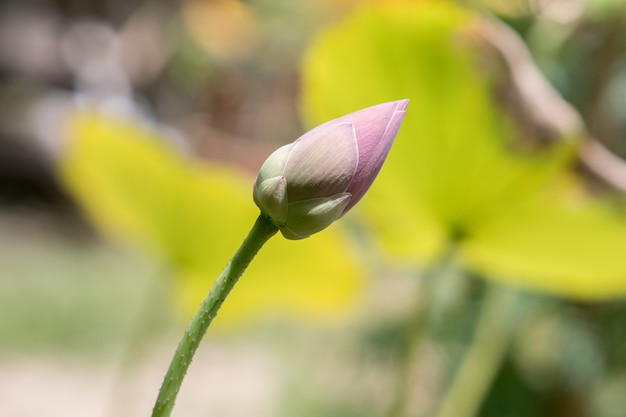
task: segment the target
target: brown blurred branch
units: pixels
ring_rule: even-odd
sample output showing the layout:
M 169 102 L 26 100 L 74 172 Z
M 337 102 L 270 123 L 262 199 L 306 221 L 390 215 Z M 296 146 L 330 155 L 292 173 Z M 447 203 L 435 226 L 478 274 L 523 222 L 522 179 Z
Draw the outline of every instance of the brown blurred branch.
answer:
M 579 157 L 582 162 L 598 176 L 612 186 L 622 191 L 626 191 L 626 161 L 619 157 L 609 150 L 599 141 L 593 138 L 588 138 L 579 151 Z
M 482 40 L 493 48 L 506 67 L 512 88 L 525 118 L 536 127 L 548 133 L 550 137 L 571 138 L 581 138 L 585 141 L 579 149 L 579 157 L 581 162 L 603 181 L 621 191 L 626 192 L 626 161 L 611 152 L 597 139 L 590 135 L 581 115 L 572 105 L 562 98 L 537 67 L 523 40 L 510 28 L 494 18 L 486 17 L 481 20 L 477 31 Z

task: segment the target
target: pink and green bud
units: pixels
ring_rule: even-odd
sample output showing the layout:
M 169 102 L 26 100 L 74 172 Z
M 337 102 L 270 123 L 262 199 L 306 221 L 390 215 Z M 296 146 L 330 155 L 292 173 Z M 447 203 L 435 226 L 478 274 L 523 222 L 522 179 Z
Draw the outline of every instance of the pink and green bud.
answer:
M 377 105 L 354 112 L 323 124 L 309 131 L 292 143 L 281 147 L 269 156 L 260 169 L 254 188 L 254 201 L 261 210 L 279 229 L 286 239 L 301 239 L 323 230 L 353 207 L 367 191 L 377 175 L 391 147 L 404 115 L 408 100 L 401 100 Z

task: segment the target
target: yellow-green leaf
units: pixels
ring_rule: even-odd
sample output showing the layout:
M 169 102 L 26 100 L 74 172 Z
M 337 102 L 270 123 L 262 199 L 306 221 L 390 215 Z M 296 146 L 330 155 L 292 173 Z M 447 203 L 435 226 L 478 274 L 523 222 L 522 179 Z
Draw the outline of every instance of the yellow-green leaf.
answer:
M 544 177 L 550 175 L 564 159 L 550 154 L 521 159 L 506 150 L 512 129 L 493 108 L 486 81 L 476 70 L 476 59 L 462 42 L 471 22 L 470 16 L 444 2 L 368 8 L 321 35 L 309 50 L 303 65 L 303 107 L 306 118 L 315 123 L 372 103 L 407 97 L 411 100 L 401 129 L 380 177 L 373 186 L 372 194 L 387 194 L 385 200 L 392 202 L 399 193 L 411 193 L 410 200 L 423 207 L 414 211 L 422 220 L 415 222 L 416 227 L 435 222 L 447 232 L 467 228 L 481 216 L 484 209 L 500 202 L 507 202 L 525 192 L 532 193 Z M 424 235 L 417 229 L 410 233 L 414 239 L 432 239 L 430 234 Z M 558 149 L 553 152 L 559 155 L 567 153 L 566 149 Z M 374 202 L 379 206 L 381 197 Z
M 400 132 L 379 177 L 358 208 L 371 229 L 376 232 L 382 245 L 397 258 L 429 261 L 452 241 L 464 247 L 461 259 L 469 266 L 494 276 L 506 274 L 529 287 L 577 297 L 615 296 L 626 293 L 626 264 L 616 254 L 626 252 L 626 243 L 620 236 L 626 233 L 626 221 L 596 208 L 579 209 L 567 197 L 570 189 L 552 195 L 552 186 L 562 183 L 573 153 L 574 144 L 562 141 L 541 152 L 522 152 L 514 149 L 515 127 L 494 103 L 489 81 L 471 41 L 475 16 L 447 2 L 419 2 L 368 6 L 321 34 L 313 43 L 303 62 L 303 91 L 302 106 L 305 119 L 314 124 L 377 102 L 408 98 L 410 102 Z M 568 187 L 577 189 L 575 182 L 568 181 Z
M 248 232 L 258 214 L 251 197 L 253 178 L 231 167 L 198 162 L 182 156 L 171 148 L 157 132 L 135 123 L 93 113 L 76 113 L 70 119 L 67 144 L 58 170 L 63 182 L 83 208 L 88 217 L 105 233 L 124 240 L 145 252 L 164 260 L 178 278 L 175 284 L 176 299 L 183 302 L 185 312 L 191 314 Z M 326 318 L 345 313 L 356 299 L 362 284 L 362 271 L 339 227 L 334 226 L 328 232 L 302 242 L 287 242 L 279 236 L 270 241 L 257 257 L 244 278 L 226 304 L 218 322 L 227 323 L 275 314 L 304 317 Z
M 490 276 L 495 276 L 516 285 L 530 286 L 555 294 L 567 294 L 577 298 L 602 299 L 626 293 L 626 232 L 623 213 L 600 202 L 594 202 L 571 181 L 565 181 L 548 188 L 542 193 L 510 210 L 494 215 L 482 223 L 480 228 L 461 246 L 461 257 L 467 265 Z

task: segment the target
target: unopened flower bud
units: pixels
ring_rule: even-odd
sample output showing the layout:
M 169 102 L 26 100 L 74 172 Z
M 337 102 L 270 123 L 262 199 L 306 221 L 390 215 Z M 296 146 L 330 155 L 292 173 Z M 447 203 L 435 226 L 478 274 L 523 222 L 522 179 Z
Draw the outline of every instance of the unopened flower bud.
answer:
M 260 169 L 254 188 L 254 200 L 261 212 L 271 220 L 287 239 L 302 239 L 322 230 L 343 215 L 361 199 L 376 177 L 390 149 L 404 115 L 408 99 L 380 104 L 354 112 L 316 127 L 303 135 L 294 142 L 281 147 L 269 156 Z

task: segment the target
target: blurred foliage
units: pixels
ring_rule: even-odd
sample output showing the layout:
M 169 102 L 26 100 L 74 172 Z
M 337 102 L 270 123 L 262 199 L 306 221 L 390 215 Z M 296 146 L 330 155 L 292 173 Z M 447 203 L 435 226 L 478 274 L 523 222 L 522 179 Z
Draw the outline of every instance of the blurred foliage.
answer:
M 3 274 L 0 284 L 0 316 L 6 319 L 0 320 L 0 353 L 16 352 L 37 354 L 74 355 L 95 354 L 100 358 L 105 357 L 126 343 L 130 334 L 140 331 L 133 339 L 139 343 L 164 333 L 170 323 L 171 309 L 163 309 L 163 300 L 168 300 L 168 286 L 154 281 L 154 269 L 113 248 L 56 236 L 43 219 L 38 219 L 34 233 L 4 234 L 0 238 L 0 258 Z M 5 217 L 1 222 L 3 231 L 17 230 L 15 225 L 29 220 L 12 218 L 12 226 Z M 135 317 L 141 317 L 141 329 L 137 329 Z
M 461 398 L 447 398 L 445 390 L 455 383 L 456 370 L 485 368 L 477 363 L 466 366 L 467 360 L 495 368 L 494 382 L 487 382 L 487 394 L 476 390 L 488 376 L 471 373 L 461 391 L 464 396 L 486 396 L 480 416 L 521 415 L 609 415 L 614 407 L 622 407 L 610 393 L 621 382 L 607 370 L 616 365 L 616 375 L 623 375 L 623 350 L 618 354 L 608 353 L 625 344 L 619 324 L 602 336 L 599 315 L 609 314 L 624 301 L 588 307 L 531 293 L 525 295 L 517 321 L 503 324 L 512 328 L 511 354 L 494 354 L 484 339 L 472 340 L 470 328 L 481 326 L 472 319 L 483 306 L 482 287 L 466 275 L 452 281 L 440 274 L 430 277 L 430 267 L 451 252 L 454 260 L 477 276 L 551 294 L 583 300 L 621 299 L 626 289 L 626 228 L 623 210 L 614 201 L 591 194 L 584 177 L 574 170 L 577 144 L 569 138 L 552 137 L 548 146 L 529 146 L 518 122 L 496 99 L 500 70 L 482 56 L 473 29 L 482 22 L 478 16 L 444 2 L 364 7 L 321 33 L 304 56 L 301 104 L 309 126 L 374 102 L 411 98 L 404 124 L 380 176 L 354 213 L 392 262 L 417 263 L 427 269 L 422 307 L 412 314 L 427 316 L 428 333 L 416 336 L 420 344 L 405 335 L 421 331 L 420 321 L 410 316 L 376 330 L 387 343 L 375 345 L 394 351 L 400 386 L 411 386 L 411 377 L 402 370 L 416 361 L 409 351 L 424 350 L 423 344 L 438 343 L 444 357 L 440 376 L 443 392 L 434 403 L 446 404 Z M 410 395 L 420 395 L 414 390 L 397 394 L 391 415 L 435 415 L 439 405 L 431 404 L 420 414 Z M 545 35 L 535 38 L 539 48 L 559 38 Z M 611 398 L 613 407 L 599 407 L 600 398 Z M 451 297 L 449 282 L 461 290 Z M 537 18 L 534 25 L 549 24 Z M 584 87 L 572 79 L 573 88 Z M 581 62 L 570 69 L 583 69 Z
M 257 212 L 251 197 L 252 179 L 233 168 L 190 160 L 176 153 L 155 131 L 128 121 L 87 112 L 74 114 L 69 121 L 68 143 L 60 167 L 62 179 L 96 225 L 105 232 L 125 240 L 164 261 L 176 277 L 177 295 L 185 310 L 191 315 L 204 297 L 213 281 L 244 237 Z M 220 313 L 219 323 L 223 326 L 268 315 L 292 315 L 337 320 L 356 299 L 362 284 L 363 272 L 348 246 L 345 234 L 338 227 L 316 237 L 294 245 L 280 238 L 271 241 L 251 266 L 248 279 L 243 281 Z
M 340 0 L 265 0 L 105 1 L 99 2 L 6 0 L 0 10 L 0 226 L 0 265 L 0 341 L 2 376 L 17 352 L 27 360 L 50 351 L 50 359 L 136 344 L 126 355 L 147 360 L 128 367 L 119 388 L 133 405 L 149 384 L 134 375 L 140 366 L 148 368 L 155 386 L 160 374 L 148 350 L 169 353 L 175 341 L 160 338 L 182 323 L 176 312 L 191 313 L 251 225 L 257 213 L 251 199 L 252 173 L 271 150 L 301 134 L 298 109 L 308 126 L 379 101 L 411 98 L 404 124 L 379 179 L 359 206 L 329 231 L 302 242 L 270 241 L 238 284 L 215 324 L 225 330 L 255 320 L 255 325 L 228 338 L 227 351 L 268 354 L 275 359 L 260 376 L 262 403 L 284 416 L 434 416 L 475 341 L 485 297 L 493 280 L 532 290 L 521 293 L 515 321 L 497 316 L 514 333 L 504 354 L 482 358 L 496 372 L 477 416 L 514 416 L 623 417 L 626 403 L 626 330 L 623 195 L 612 195 L 612 205 L 602 196 L 607 187 L 574 160 L 578 144 L 559 138 L 533 137 L 533 127 L 520 124 L 500 83 L 506 74 L 484 50 L 475 30 L 483 20 L 469 8 L 502 21 L 521 36 L 543 74 L 581 114 L 591 134 L 618 155 L 626 155 L 626 0 Z M 178 410 L 186 415 L 241 415 L 250 381 L 230 367 L 239 357 L 224 358 L 212 350 L 226 339 L 207 339 L 202 347 L 225 369 L 207 369 L 216 379 L 187 384 Z M 150 266 L 111 248 L 62 224 L 62 238 L 46 232 L 29 210 L 76 218 L 72 198 L 99 231 L 140 251 Z M 14 415 L 11 405 L 34 394 L 28 375 L 8 383 L 0 413 Z M 36 393 L 47 415 L 73 416 L 78 404 L 48 401 L 44 391 Z M 68 131 L 59 131 L 60 122 L 77 101 L 115 110 L 116 116 L 100 111 L 72 112 Z M 199 409 L 199 401 L 227 386 L 236 379 L 224 402 Z M 28 220 L 15 222 L 12 209 Z M 168 125 L 145 124 L 148 118 Z M 62 186 L 55 182 L 56 163 Z
M 429 261 L 448 245 L 457 246 L 460 260 L 468 267 L 491 277 L 553 293 L 591 299 L 619 296 L 626 292 L 626 264 L 622 255 L 626 250 L 626 220 L 610 206 L 592 201 L 578 181 L 568 171 L 574 144 L 557 140 L 548 150 L 514 154 L 515 127 L 493 103 L 487 78 L 479 71 L 470 42 L 471 28 L 477 18 L 451 6 L 435 5 L 404 6 L 400 7 L 379 7 L 361 11 L 319 37 L 308 52 L 303 66 L 304 76 L 303 104 L 308 121 L 316 123 L 373 103 L 406 97 L 411 99 L 408 115 L 385 167 L 364 204 L 363 218 L 393 255 Z

